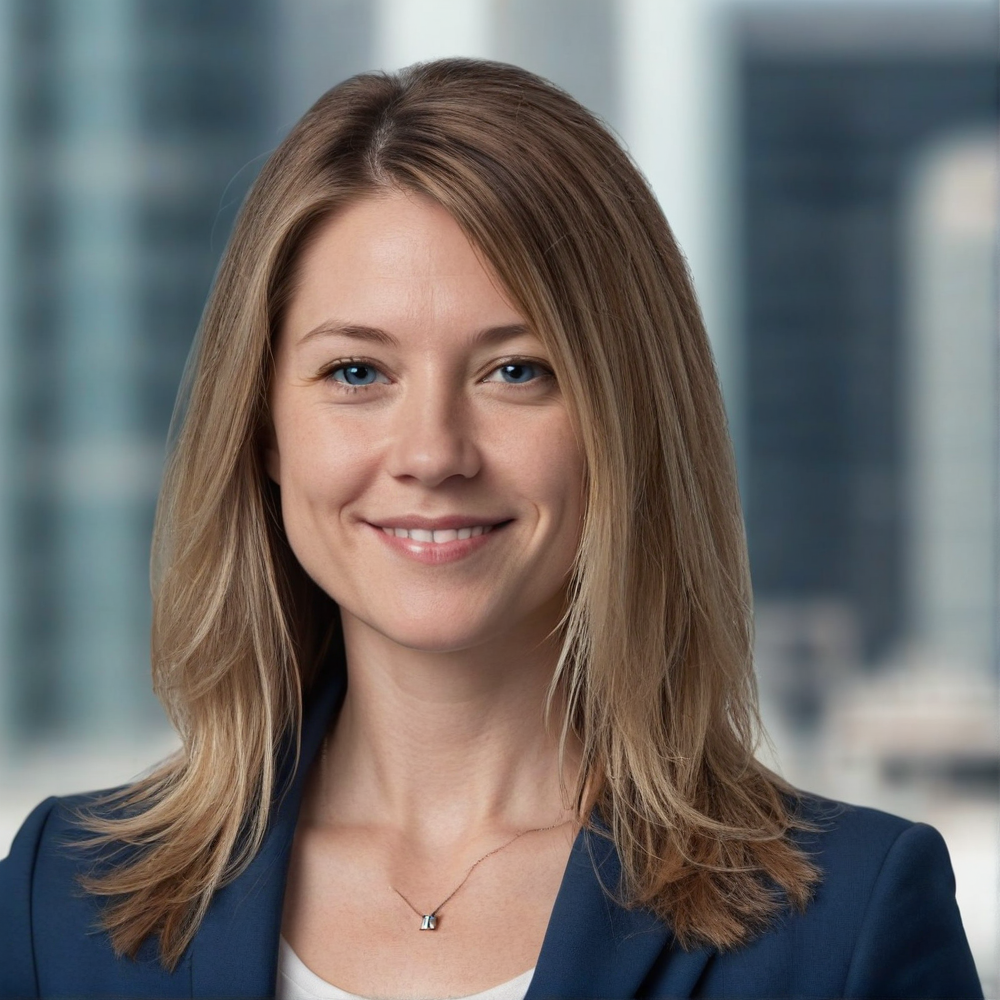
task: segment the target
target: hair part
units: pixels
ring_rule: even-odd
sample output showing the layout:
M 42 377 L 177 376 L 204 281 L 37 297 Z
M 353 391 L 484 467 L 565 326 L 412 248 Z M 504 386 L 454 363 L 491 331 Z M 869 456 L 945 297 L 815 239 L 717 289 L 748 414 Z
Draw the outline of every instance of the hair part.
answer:
M 167 466 L 154 528 L 152 666 L 155 689 L 182 739 L 182 750 L 83 818 L 94 845 L 132 847 L 128 861 L 83 881 L 89 891 L 110 898 L 103 917 L 117 953 L 133 955 L 154 934 L 165 966 L 176 967 L 218 888 L 238 875 L 260 847 L 277 787 L 276 759 L 289 740 L 297 747 L 303 704 L 339 617 L 335 603 L 304 574 L 284 536 L 274 487 L 263 472 L 258 440 L 265 425 L 273 339 L 296 285 L 296 263 L 316 227 L 351 200 L 391 188 L 418 191 L 452 214 L 549 350 L 586 459 L 586 511 L 546 714 L 560 685 L 566 693 L 560 745 L 572 733 L 582 742 L 584 763 L 572 794 L 585 824 L 594 798 L 622 859 L 623 884 L 612 888 L 627 906 L 648 906 L 669 922 L 680 944 L 733 948 L 753 938 L 788 904 L 804 908 L 820 875 L 789 834 L 809 826 L 795 816 L 796 790 L 755 759 L 761 734 L 753 666 L 752 602 L 746 543 L 732 450 L 714 363 L 683 257 L 652 193 L 634 164 L 598 119 L 554 85 L 516 67 L 483 61 L 452 59 L 350 78 L 321 97 L 271 156 L 245 201 L 222 261 L 197 338 L 187 405 Z

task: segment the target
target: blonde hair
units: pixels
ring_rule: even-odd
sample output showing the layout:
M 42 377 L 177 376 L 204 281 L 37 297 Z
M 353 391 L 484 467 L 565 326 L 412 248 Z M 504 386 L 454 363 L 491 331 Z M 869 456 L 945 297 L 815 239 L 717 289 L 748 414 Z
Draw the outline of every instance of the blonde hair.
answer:
M 598 789 L 596 803 L 622 858 L 622 902 L 649 906 L 669 922 L 682 946 L 737 947 L 765 928 L 786 901 L 803 908 L 819 875 L 788 835 L 797 826 L 794 790 L 755 759 L 760 733 L 752 659 L 752 604 L 746 545 L 732 451 L 713 360 L 682 255 L 645 180 L 596 117 L 555 86 L 515 66 L 456 58 L 415 66 L 396 75 L 359 74 L 322 95 L 271 156 L 246 199 L 219 270 L 200 329 L 182 424 L 167 465 L 154 531 L 152 664 L 155 689 L 182 738 L 182 750 L 147 776 L 107 799 L 85 819 L 94 843 L 132 847 L 121 862 L 83 881 L 89 891 L 111 897 L 103 916 L 116 951 L 134 955 L 147 937 L 157 934 L 163 964 L 175 967 L 219 886 L 235 878 L 259 849 L 278 784 L 276 767 L 282 747 L 297 746 L 303 707 L 338 615 L 335 604 L 303 573 L 284 538 L 275 493 L 262 468 L 258 439 L 266 421 L 272 337 L 294 288 L 297 257 L 316 226 L 349 200 L 391 186 L 422 192 L 450 211 L 549 349 L 587 460 L 586 510 L 551 694 L 560 683 L 568 694 L 561 736 L 574 732 L 584 744 L 584 765 L 574 792 L 585 823 L 584 786 Z

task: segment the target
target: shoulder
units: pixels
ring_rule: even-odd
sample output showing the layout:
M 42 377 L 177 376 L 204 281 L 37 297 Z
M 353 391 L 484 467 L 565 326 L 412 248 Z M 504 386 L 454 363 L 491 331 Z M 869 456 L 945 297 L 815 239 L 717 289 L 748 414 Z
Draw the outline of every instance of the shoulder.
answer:
M 35 807 L 24 820 L 14 837 L 8 856 L 0 861 L 0 885 L 5 890 L 0 898 L 7 905 L 12 894 L 16 896 L 31 888 L 37 889 L 37 878 L 40 872 L 48 874 L 47 866 L 53 855 L 72 857 L 72 848 L 80 846 L 86 835 L 80 823 L 81 818 L 93 810 L 99 808 L 102 802 L 123 789 L 109 789 L 100 791 L 68 796 L 51 796 Z M 87 860 L 85 852 L 78 852 L 81 867 Z M 6 908 L 0 913 L 7 914 Z
M 835 912 L 844 917 L 849 912 L 855 921 L 863 921 L 881 902 L 899 902 L 908 895 L 912 897 L 932 896 L 954 900 L 955 881 L 947 845 L 938 830 L 925 823 L 912 821 L 877 809 L 835 801 L 811 794 L 804 794 L 797 815 L 816 829 L 795 832 L 794 839 L 821 871 L 822 878 L 811 907 L 815 919 Z
M 795 830 L 791 838 L 821 869 L 826 884 L 845 891 L 852 883 L 860 887 L 873 879 L 887 856 L 903 837 L 906 845 L 914 835 L 919 840 L 929 838 L 944 847 L 943 839 L 933 827 L 876 809 L 833 800 L 811 793 L 802 793 L 794 810 L 795 817 L 814 829 Z M 848 885 L 843 884 L 842 875 L 847 878 Z
M 51 797 L 38 805 L 29 815 L 15 836 L 8 857 L 0 862 L 0 988 L 0 996 L 32 996 L 36 994 L 30 930 L 31 890 L 38 849 L 49 817 L 57 800 Z
M 54 843 L 53 831 L 66 820 L 61 814 L 61 800 L 51 796 L 36 806 L 24 821 L 15 836 L 8 855 L 0 864 L 0 983 L 0 996 L 34 996 L 37 992 L 35 969 L 32 913 L 40 855 Z
M 849 997 L 982 997 L 982 993 L 955 899 L 955 882 L 947 846 L 936 828 L 881 811 L 804 793 L 798 805 L 798 816 L 815 829 L 796 831 L 793 838 L 822 873 L 812 901 L 802 913 L 786 913 L 771 930 L 744 948 L 718 957 L 708 977 L 730 991 L 737 986 L 734 975 L 745 976 L 749 963 L 763 992 L 738 992 L 731 995 L 835 995 Z
M 79 823 L 82 815 L 99 808 L 104 800 L 119 789 L 44 799 L 27 817 L 16 834 L 8 856 L 0 862 L 0 997 L 66 992 L 61 986 L 72 982 L 75 991 L 92 977 L 97 984 L 109 970 L 121 968 L 106 934 L 101 933 L 99 901 L 81 890 L 79 877 L 93 871 L 96 857 L 83 843 L 87 835 Z

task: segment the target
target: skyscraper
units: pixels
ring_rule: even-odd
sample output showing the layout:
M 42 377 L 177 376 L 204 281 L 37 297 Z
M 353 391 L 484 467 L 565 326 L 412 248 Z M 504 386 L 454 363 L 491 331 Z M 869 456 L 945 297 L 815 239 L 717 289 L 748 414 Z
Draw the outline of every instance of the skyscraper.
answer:
M 4 539 L 3 731 L 9 735 L 59 730 L 86 733 L 141 724 L 156 711 L 148 681 L 149 537 L 168 424 L 180 375 L 234 210 L 261 154 L 277 142 L 273 103 L 272 5 L 261 0 L 87 0 L 7 0 L 3 14 L 5 37 L 3 216 L 7 244 L 5 370 Z

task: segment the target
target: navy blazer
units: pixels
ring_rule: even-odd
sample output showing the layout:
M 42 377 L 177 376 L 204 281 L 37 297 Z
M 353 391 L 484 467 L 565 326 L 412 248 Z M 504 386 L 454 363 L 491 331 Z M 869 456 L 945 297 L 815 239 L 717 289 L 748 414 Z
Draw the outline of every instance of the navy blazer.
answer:
M 955 899 L 954 879 L 946 846 L 936 829 L 881 812 L 808 796 L 803 802 L 806 816 L 823 821 L 824 832 L 797 836 L 825 877 L 805 913 L 785 912 L 771 929 L 743 948 L 723 953 L 707 947 L 686 951 L 679 949 L 668 926 L 645 909 L 627 910 L 615 904 L 601 888 L 594 864 L 604 885 L 615 886 L 620 871 L 618 854 L 608 839 L 581 830 L 571 851 L 526 999 L 647 997 L 652 998 L 983 998 Z M 78 889 L 81 855 L 64 844 L 74 836 L 72 810 L 93 800 L 93 795 L 46 799 L 27 817 L 0 869 L 0 997 L 272 997 L 274 992 L 285 879 L 304 777 L 345 689 L 343 669 L 334 669 L 314 697 L 303 727 L 301 762 L 287 794 L 276 806 L 264 844 L 243 875 L 219 891 L 178 967 L 170 974 L 157 963 L 155 941 L 147 940 L 136 960 L 115 957 L 106 934 L 98 928 L 98 902 Z

